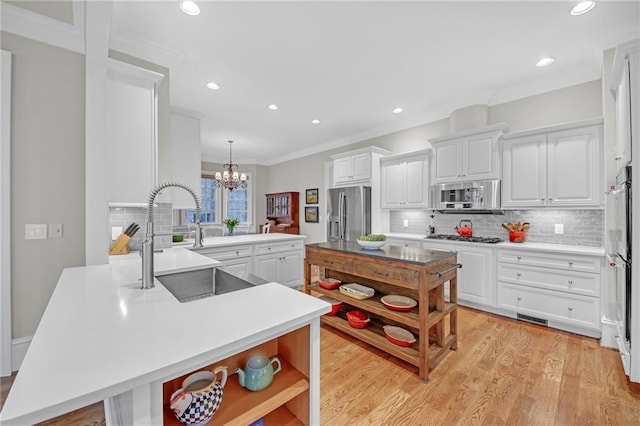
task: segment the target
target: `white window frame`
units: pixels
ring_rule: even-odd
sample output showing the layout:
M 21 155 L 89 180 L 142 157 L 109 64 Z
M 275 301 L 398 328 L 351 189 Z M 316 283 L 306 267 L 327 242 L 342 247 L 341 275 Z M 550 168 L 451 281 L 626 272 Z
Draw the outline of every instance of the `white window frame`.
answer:
M 246 174 L 248 178 L 247 185 L 247 222 L 241 222 L 241 225 L 245 225 L 250 227 L 253 225 L 252 214 L 253 184 L 252 173 L 248 172 Z M 229 190 L 224 190 L 220 189 L 223 192 L 222 213 L 220 224 L 227 216 L 228 208 L 228 196 Z

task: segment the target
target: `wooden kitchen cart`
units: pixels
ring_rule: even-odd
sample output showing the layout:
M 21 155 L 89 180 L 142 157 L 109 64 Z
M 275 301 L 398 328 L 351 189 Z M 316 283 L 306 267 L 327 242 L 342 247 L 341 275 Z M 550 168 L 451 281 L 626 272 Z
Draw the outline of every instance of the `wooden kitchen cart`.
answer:
M 343 302 L 340 312 L 335 316 L 322 316 L 322 322 L 418 367 L 420 380 L 428 381 L 430 370 L 441 361 L 450 349 L 457 350 L 457 270 L 456 253 L 386 245 L 379 250 L 364 250 L 356 242 L 329 242 L 306 245 L 304 292 L 315 295 L 326 295 Z M 359 300 L 342 293 L 337 289 L 330 290 L 320 287 L 317 281 L 312 281 L 312 271 L 314 278 L 334 278 L 346 283 L 358 283 L 375 289 L 375 295 L 369 299 Z M 383 328 L 386 324 L 399 326 L 412 332 L 417 340 L 412 346 L 406 347 L 399 346 L 386 339 Z M 417 306 L 408 312 L 390 310 L 381 303 L 380 298 L 387 294 L 409 296 L 418 302 Z M 371 321 L 365 329 L 352 328 L 346 320 L 346 312 L 354 309 L 363 310 L 369 314 Z M 449 301 L 445 300 L 445 284 L 449 283 Z

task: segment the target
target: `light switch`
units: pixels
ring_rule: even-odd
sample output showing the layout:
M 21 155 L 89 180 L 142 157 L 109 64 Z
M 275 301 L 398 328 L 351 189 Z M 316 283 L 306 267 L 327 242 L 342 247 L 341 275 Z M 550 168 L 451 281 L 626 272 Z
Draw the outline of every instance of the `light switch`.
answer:
M 408 219 L 404 219 L 403 222 L 403 227 L 408 227 L 409 225 Z
M 555 234 L 564 234 L 564 228 L 563 224 L 555 224 Z
M 25 239 L 47 239 L 47 224 L 25 224 Z
M 63 236 L 63 225 L 61 224 L 49 224 L 48 227 L 48 238 L 62 238 Z

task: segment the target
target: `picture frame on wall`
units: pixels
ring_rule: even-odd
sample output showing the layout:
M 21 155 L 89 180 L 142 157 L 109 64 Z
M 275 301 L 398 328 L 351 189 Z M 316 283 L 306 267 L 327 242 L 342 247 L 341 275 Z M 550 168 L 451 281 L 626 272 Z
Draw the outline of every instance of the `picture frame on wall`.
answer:
M 314 188 L 312 189 L 306 189 L 306 204 L 318 204 L 318 188 Z
M 305 222 L 316 223 L 320 222 L 319 221 L 319 211 L 318 207 L 310 206 L 306 206 L 305 209 Z

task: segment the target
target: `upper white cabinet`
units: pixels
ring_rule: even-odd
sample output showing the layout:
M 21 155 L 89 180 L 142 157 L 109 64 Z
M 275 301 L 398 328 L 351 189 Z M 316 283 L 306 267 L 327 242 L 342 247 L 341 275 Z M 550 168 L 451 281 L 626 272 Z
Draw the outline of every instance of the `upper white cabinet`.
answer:
M 464 181 L 496 179 L 500 179 L 500 159 L 499 138 L 502 133 L 508 130 L 506 124 L 500 123 L 447 136 L 431 139 L 435 159 L 434 174 L 434 183 L 446 183 Z
M 156 184 L 157 168 L 157 87 L 164 75 L 109 58 L 107 75 L 106 124 L 107 140 L 106 159 L 110 173 L 107 179 L 107 200 L 110 205 L 146 205 L 147 196 Z
M 369 147 L 363 149 L 332 155 L 333 165 L 333 186 L 345 186 L 355 184 L 370 185 L 373 177 L 373 171 L 378 169 L 379 165 L 379 159 L 384 155 L 388 155 L 389 151 L 374 147 Z
M 580 122 L 517 133 L 504 136 L 503 145 L 502 207 L 512 209 L 543 207 L 602 207 L 602 153 L 602 118 Z
M 200 120 L 196 118 L 172 112 L 171 117 L 171 152 L 172 180 L 184 184 L 200 195 L 201 169 L 201 147 Z M 195 207 L 194 201 L 189 193 L 181 189 L 175 188 L 166 189 L 171 191 L 171 201 L 174 208 L 191 208 Z
M 632 161 L 632 133 L 636 133 L 640 126 L 639 114 L 632 114 L 632 110 L 637 112 L 640 107 L 640 89 L 639 85 L 640 75 L 640 40 L 634 40 L 616 47 L 610 91 L 614 94 L 616 102 L 616 161 L 617 173 Z
M 429 181 L 428 172 L 430 149 L 416 152 L 385 157 L 380 159 L 381 173 L 381 207 L 392 209 L 420 208 L 424 209 L 429 207 L 428 199 L 429 189 Z

